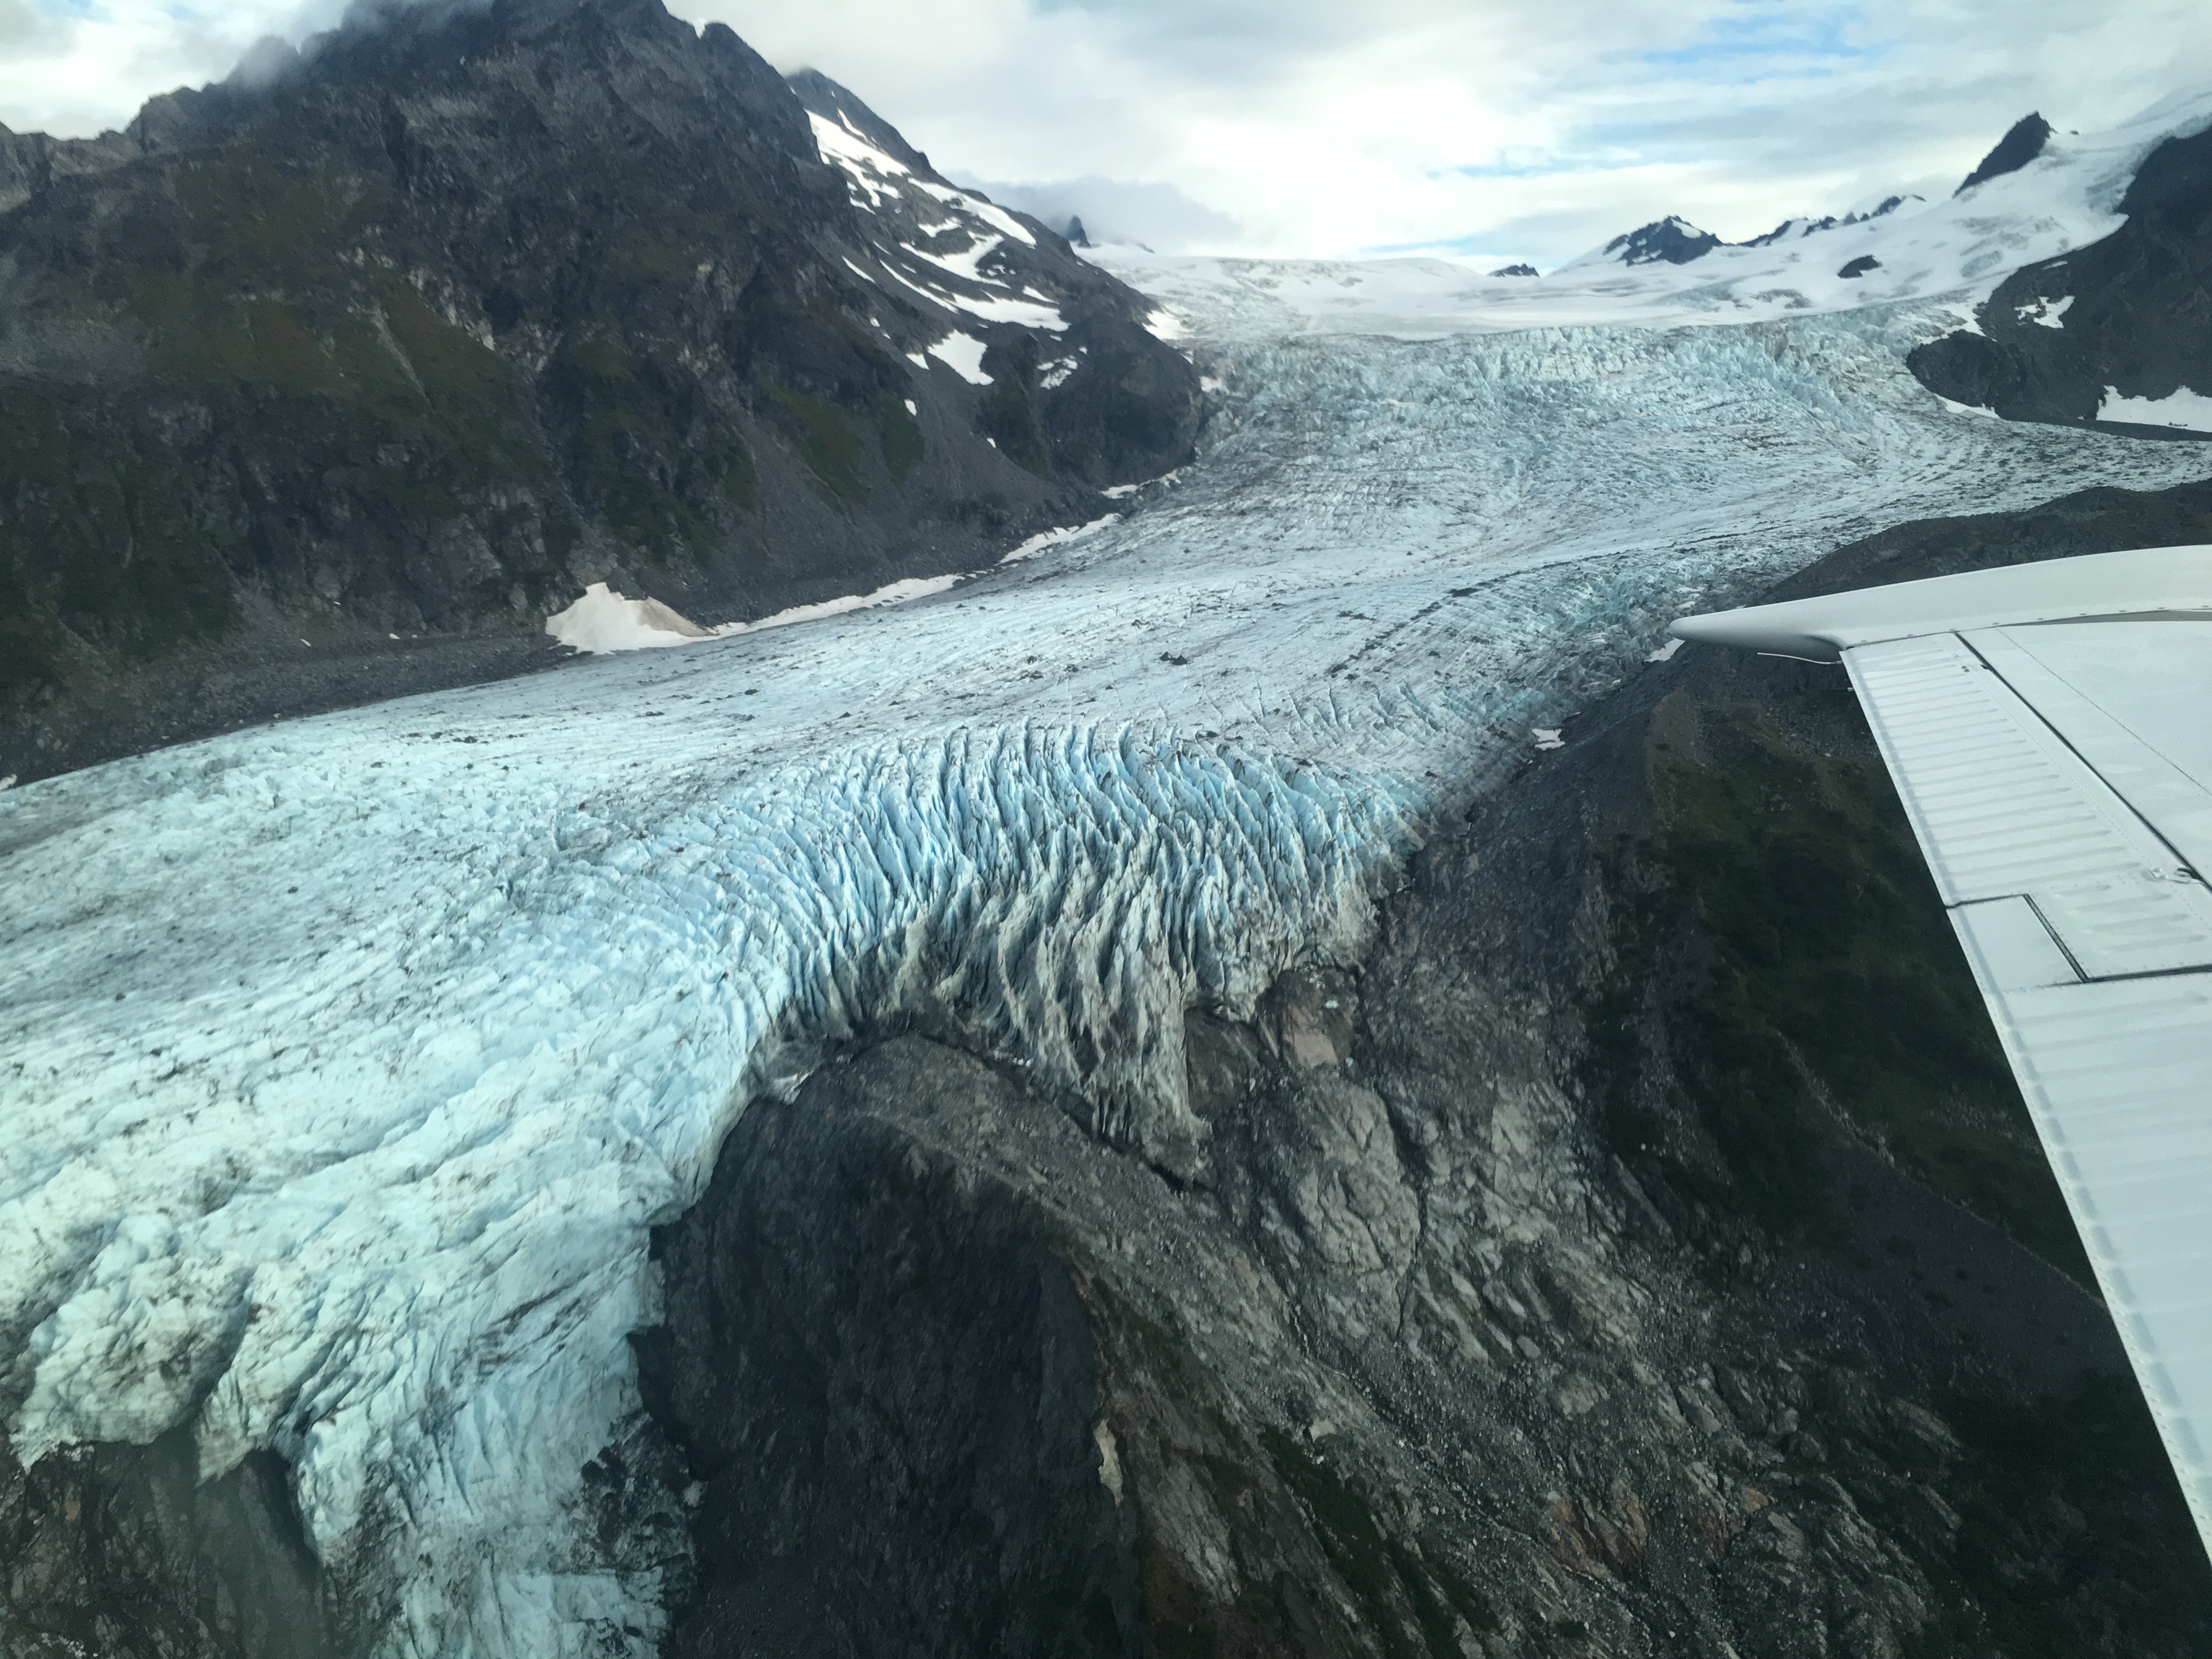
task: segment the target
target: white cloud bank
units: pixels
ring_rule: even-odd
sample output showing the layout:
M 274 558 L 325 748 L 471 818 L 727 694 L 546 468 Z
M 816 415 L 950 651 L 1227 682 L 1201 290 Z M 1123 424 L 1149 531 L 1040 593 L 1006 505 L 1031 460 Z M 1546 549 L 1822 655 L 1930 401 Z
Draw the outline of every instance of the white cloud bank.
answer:
M 1880 0 L 1801 6 L 1715 0 L 675 0 L 680 15 L 727 22 L 781 67 L 816 66 L 855 89 L 943 166 L 1055 207 L 1096 198 L 1105 228 L 1173 248 L 1321 255 L 1415 247 L 1553 264 L 1645 220 L 1675 211 L 1731 239 L 1755 234 L 1793 212 L 1841 212 L 1901 188 L 1947 192 L 2014 118 L 2038 108 L 2062 129 L 2102 127 L 2212 74 L 2212 10 L 2199 0 Z M 292 0 L 0 0 L 0 120 L 16 129 L 83 134 L 122 123 L 148 94 L 221 76 L 260 33 L 297 36 L 332 13 Z

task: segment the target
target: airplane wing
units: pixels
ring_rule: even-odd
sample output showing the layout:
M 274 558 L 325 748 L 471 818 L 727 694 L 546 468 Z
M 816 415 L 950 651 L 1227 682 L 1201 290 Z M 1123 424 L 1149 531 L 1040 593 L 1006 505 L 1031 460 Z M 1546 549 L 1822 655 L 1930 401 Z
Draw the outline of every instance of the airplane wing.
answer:
M 2208 1550 L 2212 1552 L 2212 545 L 2129 551 L 1996 569 L 1681 619 L 1670 630 L 1684 638 L 1844 664 L 1980 988 Z

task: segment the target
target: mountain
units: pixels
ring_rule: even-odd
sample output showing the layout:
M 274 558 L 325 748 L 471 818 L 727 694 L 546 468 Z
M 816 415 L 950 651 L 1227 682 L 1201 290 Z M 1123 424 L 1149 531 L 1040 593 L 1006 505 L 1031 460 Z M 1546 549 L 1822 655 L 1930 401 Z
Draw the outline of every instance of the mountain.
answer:
M 1677 265 L 1690 264 L 1721 249 L 1770 247 L 1791 240 L 1865 222 L 1892 214 L 1915 198 L 1892 195 L 1869 211 L 1817 219 L 1795 218 L 1784 221 L 1768 232 L 1739 243 L 1729 243 L 1674 216 L 1613 239 L 1595 252 L 1575 263 L 1614 262 L 1631 266 L 1662 263 Z M 1522 267 L 1495 274 L 1521 274 Z
M 1657 263 L 1686 265 L 1721 248 L 1765 248 L 1791 239 L 1861 223 L 1893 213 L 1914 198 L 1893 194 L 1869 212 L 1786 220 L 1770 231 L 1740 243 L 1729 243 L 1673 216 L 1616 237 L 1575 264 L 1611 261 L 1632 266 Z M 2014 124 L 1960 186 L 1954 196 L 1995 178 L 2019 171 L 2043 153 L 2053 130 L 2039 113 L 2032 113 Z
M 1940 201 L 1894 193 L 1865 212 L 1790 220 L 1741 243 L 1729 243 L 1674 216 L 1611 240 L 1530 284 L 1469 284 L 1459 268 L 1409 261 L 1385 283 L 1382 271 L 1360 271 L 1356 285 L 1326 275 L 1324 266 L 1281 267 L 1263 292 L 1326 329 L 1371 326 L 1385 318 L 1407 329 L 1504 330 L 1574 323 L 1665 325 L 1740 323 L 1887 306 L 1979 304 L 2016 271 L 2064 258 L 2121 229 L 2131 182 L 2160 146 L 2194 139 L 2212 125 L 2212 95 L 2177 94 L 2106 131 L 2049 133 L 2031 158 L 2022 140 L 2000 143 L 1973 186 Z M 1146 258 L 1108 249 L 1101 260 L 1150 294 L 1172 295 L 1188 289 L 1194 306 L 1210 307 L 1233 263 Z M 2008 342 L 1996 355 L 1978 345 L 1957 347 L 1958 365 L 1937 371 L 1946 397 L 1979 406 L 2005 375 L 1997 361 L 2021 351 L 2037 361 L 2051 349 L 2000 319 L 1992 327 Z M 2180 416 L 2212 423 L 2212 411 L 2141 408 L 2154 394 L 2131 382 L 2103 422 L 2149 433 Z M 2193 327 L 2185 297 L 2196 276 L 2175 267 L 2172 294 L 2151 309 L 2185 330 Z M 2136 281 L 2150 281 L 2174 258 L 2172 228 Z M 2074 371 L 2073 416 L 2096 407 L 2082 369 Z M 1313 285 L 1286 278 L 1291 270 L 1312 271 Z M 2170 206 L 2161 222 L 2179 224 Z M 2039 298 L 2023 291 L 2015 307 Z
M 1699 229 L 1677 216 L 1668 216 L 1611 240 L 1601 252 L 1630 266 L 1662 262 L 1673 264 L 1687 264 L 1722 244 L 1718 237 Z
M 2039 112 L 2033 112 L 2016 122 L 1960 184 L 1954 194 L 1963 195 L 1968 190 L 1991 179 L 2016 171 L 2042 154 L 2053 130 Z
M 2164 140 L 2142 161 L 2118 204 L 2125 223 L 2100 240 L 2013 271 L 1974 312 L 1974 325 L 1918 347 L 1907 360 L 1916 377 L 1938 395 L 2009 418 L 2113 426 L 2149 435 L 2212 436 L 2212 129 Z
M 1099 488 L 1163 472 L 1188 456 L 1200 409 L 1194 371 L 1142 326 L 1150 307 L 1047 230 L 950 186 L 859 100 L 817 75 L 786 82 L 722 25 L 696 32 L 651 0 L 499 0 L 490 6 L 386 8 L 206 88 L 152 100 L 125 132 L 82 143 L 6 135 L 0 158 L 0 771 L 32 776 L 167 738 L 544 661 L 540 620 L 599 580 L 711 623 L 983 563 L 1038 528 L 1094 517 Z M 863 151 L 899 172 L 896 189 L 866 191 L 846 168 Z

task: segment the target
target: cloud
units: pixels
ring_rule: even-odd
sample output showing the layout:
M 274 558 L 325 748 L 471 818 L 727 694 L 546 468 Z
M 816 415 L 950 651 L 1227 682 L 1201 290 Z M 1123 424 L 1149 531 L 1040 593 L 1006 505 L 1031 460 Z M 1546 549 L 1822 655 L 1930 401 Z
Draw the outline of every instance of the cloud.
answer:
M 1998 9 L 1973 0 L 1882 0 L 1815 6 L 1653 0 L 1386 0 L 1350 7 L 1337 0 L 1057 0 L 1035 8 L 981 0 L 908 15 L 888 0 L 830 0 L 830 9 L 758 0 L 703 0 L 779 62 L 808 61 L 858 89 L 944 163 L 988 179 L 1162 179 L 1237 222 L 1224 251 L 1332 253 L 1431 245 L 1559 262 L 1648 219 L 1678 211 L 1731 238 L 1757 234 L 1793 213 L 1844 212 L 1900 190 L 1948 190 L 2014 118 L 2039 106 L 2062 128 L 2109 125 L 2167 90 L 2211 80 L 2212 10 L 2196 0 L 2033 0 Z
M 953 182 L 981 191 L 994 201 L 1030 214 L 1058 229 L 1064 229 L 1071 217 L 1080 217 L 1092 242 L 1137 243 L 1161 252 L 1180 252 L 1235 244 L 1244 233 L 1234 218 L 1194 200 L 1172 184 L 1127 182 L 1095 174 L 1073 179 L 1023 184 L 994 182 L 960 173 Z
M 37 47 L 52 28 L 48 20 L 26 0 L 0 0 L 0 49 L 13 52 Z
M 1150 226 L 1146 240 L 1228 252 L 1339 254 L 1388 248 L 1454 248 L 1553 264 L 1667 212 L 1740 239 L 1796 213 L 1842 212 L 1901 189 L 1946 193 L 2016 118 L 2039 108 L 2061 130 L 2108 126 L 2167 93 L 2212 82 L 2212 7 L 2190 0 L 1861 0 L 1798 5 L 1765 0 L 674 0 L 679 15 L 728 23 L 782 69 L 817 68 L 853 88 L 944 167 L 981 179 L 1059 181 L 998 188 L 1078 211 L 1079 187 L 1098 198 L 1100 224 Z M 147 94 L 222 76 L 259 35 L 299 36 L 313 21 L 299 0 L 51 0 L 38 40 L 0 50 L 0 122 L 78 134 L 122 123 Z M 0 0 L 0 40 L 24 25 L 23 0 Z

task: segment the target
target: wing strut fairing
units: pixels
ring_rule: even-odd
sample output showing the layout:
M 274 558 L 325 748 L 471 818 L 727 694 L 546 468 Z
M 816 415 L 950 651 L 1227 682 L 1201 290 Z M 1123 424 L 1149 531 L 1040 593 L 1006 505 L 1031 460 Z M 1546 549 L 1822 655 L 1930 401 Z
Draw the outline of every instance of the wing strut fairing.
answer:
M 1844 664 L 1973 970 L 2208 1550 L 2212 1550 L 2212 546 L 2118 552 L 1968 574 L 1685 618 L 1670 629 L 1683 639 Z

